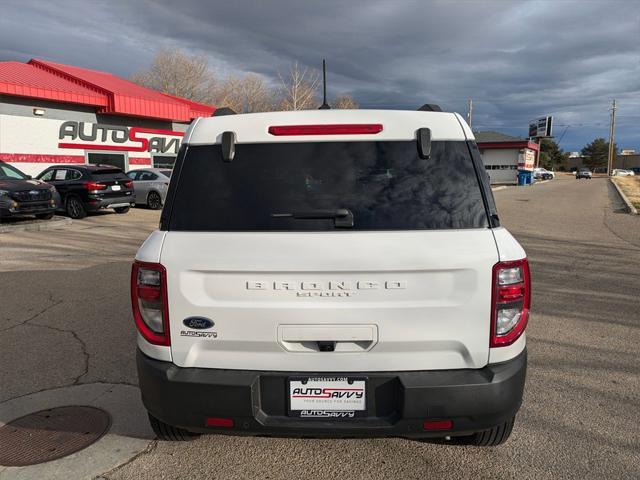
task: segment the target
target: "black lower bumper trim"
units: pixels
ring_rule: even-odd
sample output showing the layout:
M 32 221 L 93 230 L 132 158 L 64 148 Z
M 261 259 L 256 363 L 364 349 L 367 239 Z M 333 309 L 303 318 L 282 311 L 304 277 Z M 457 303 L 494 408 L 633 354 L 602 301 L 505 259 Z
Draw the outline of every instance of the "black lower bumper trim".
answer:
M 504 363 L 489 365 L 481 369 L 396 372 L 275 372 L 190 368 L 181 368 L 171 363 L 151 359 L 138 350 L 137 361 L 139 380 L 144 405 L 152 415 L 168 424 L 197 432 L 219 432 L 243 434 L 285 436 L 387 436 L 428 437 L 469 434 L 499 425 L 515 415 L 521 405 L 526 373 L 526 350 L 514 359 Z M 342 376 L 367 378 L 367 416 L 351 419 L 312 419 L 287 416 L 287 379 L 293 376 Z M 422 427 L 424 420 L 452 419 L 453 427 L 445 431 L 424 431 Z M 206 417 L 233 418 L 234 428 L 205 428 Z

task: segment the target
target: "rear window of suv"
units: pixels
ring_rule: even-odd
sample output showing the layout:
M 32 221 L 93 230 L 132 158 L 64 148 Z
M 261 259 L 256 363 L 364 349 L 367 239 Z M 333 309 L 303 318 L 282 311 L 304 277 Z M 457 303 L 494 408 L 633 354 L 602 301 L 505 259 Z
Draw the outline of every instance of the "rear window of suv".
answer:
M 91 175 L 94 180 L 98 181 L 102 181 L 119 180 L 124 179 L 128 180 L 129 178 L 122 170 L 116 168 L 112 169 L 106 169 L 94 170 Z
M 433 141 L 430 159 L 420 159 L 415 141 L 376 141 L 372 142 L 329 142 L 237 144 L 234 161 L 223 162 L 220 145 L 193 146 L 183 147 L 172 183 L 173 193 L 162 223 L 164 229 L 182 231 L 324 231 L 338 229 L 333 218 L 293 218 L 296 212 L 332 211 L 338 209 L 348 209 L 353 217 L 353 230 L 470 229 L 488 227 L 488 218 L 469 148 L 465 141 Z

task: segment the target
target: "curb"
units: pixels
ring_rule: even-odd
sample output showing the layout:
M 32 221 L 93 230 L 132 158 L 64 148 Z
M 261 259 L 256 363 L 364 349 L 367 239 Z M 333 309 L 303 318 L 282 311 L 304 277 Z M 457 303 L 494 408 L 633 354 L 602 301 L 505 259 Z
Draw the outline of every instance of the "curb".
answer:
M 55 216 L 50 220 L 35 220 L 12 224 L 0 224 L 0 233 L 6 233 L 28 231 L 42 231 L 62 228 L 71 224 L 72 218 Z
M 543 184 L 548 182 L 552 180 L 536 180 L 536 181 L 532 183 L 532 185 Z
M 509 188 L 508 186 L 499 186 L 497 187 L 493 187 L 491 188 L 492 192 L 503 190 Z
M 610 181 L 613 185 L 625 204 L 626 204 L 627 208 L 628 209 L 630 214 L 634 215 L 638 215 L 638 213 L 637 209 L 636 209 L 622 190 L 612 178 L 610 178 Z

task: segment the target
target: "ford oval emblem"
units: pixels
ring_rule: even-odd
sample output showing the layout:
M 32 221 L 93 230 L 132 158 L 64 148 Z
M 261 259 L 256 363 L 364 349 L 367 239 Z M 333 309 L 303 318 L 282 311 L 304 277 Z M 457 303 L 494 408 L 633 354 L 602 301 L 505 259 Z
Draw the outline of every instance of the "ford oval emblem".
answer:
M 208 318 L 200 317 L 189 317 L 185 319 L 184 318 L 183 323 L 186 327 L 194 329 L 208 329 L 214 327 L 214 322 Z

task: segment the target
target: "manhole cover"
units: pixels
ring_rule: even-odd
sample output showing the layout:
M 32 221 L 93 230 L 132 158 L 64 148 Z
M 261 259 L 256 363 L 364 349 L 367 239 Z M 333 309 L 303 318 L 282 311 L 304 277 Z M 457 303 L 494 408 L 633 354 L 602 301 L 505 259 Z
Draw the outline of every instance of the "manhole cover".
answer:
M 33 465 L 57 459 L 66 456 L 83 449 L 94 443 L 107 432 L 111 422 L 109 414 L 101 409 L 85 406 L 66 406 L 40 411 L 17 419 L 0 428 L 0 466 L 22 466 Z

